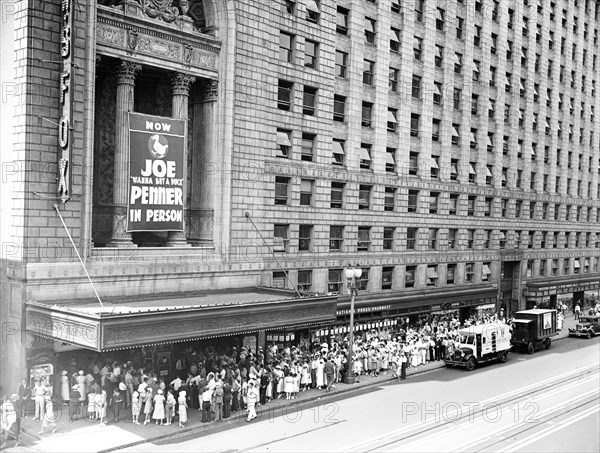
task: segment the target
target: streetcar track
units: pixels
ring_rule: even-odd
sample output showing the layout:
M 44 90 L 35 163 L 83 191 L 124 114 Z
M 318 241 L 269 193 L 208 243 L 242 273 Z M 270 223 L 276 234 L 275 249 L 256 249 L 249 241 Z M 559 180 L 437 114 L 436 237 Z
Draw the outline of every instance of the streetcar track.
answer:
M 520 399 L 527 395 L 533 395 L 558 386 L 563 385 L 567 382 L 575 380 L 581 380 L 582 376 L 594 374 L 598 371 L 597 364 L 593 364 L 588 366 L 581 374 L 576 374 L 574 370 L 573 375 L 566 378 L 560 377 L 553 378 L 556 382 L 550 385 L 544 386 L 540 386 L 535 390 L 522 390 L 513 396 L 495 404 L 502 406 Z M 361 448 L 360 451 L 369 452 L 375 451 L 403 440 L 409 439 L 424 433 L 430 433 L 431 427 L 426 427 L 419 430 L 420 424 L 413 427 L 407 427 L 406 431 L 418 430 L 411 434 L 407 434 L 384 443 L 372 448 L 368 449 Z M 436 424 L 435 429 L 442 428 L 471 417 L 470 413 L 466 414 L 454 419 Z M 346 451 L 354 451 L 358 447 L 352 447 Z

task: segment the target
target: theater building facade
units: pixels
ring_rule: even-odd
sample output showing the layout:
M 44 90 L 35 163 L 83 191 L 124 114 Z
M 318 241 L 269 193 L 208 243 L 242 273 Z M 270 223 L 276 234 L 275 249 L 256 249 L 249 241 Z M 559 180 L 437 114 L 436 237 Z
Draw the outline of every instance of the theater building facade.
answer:
M 356 306 L 359 329 L 394 327 L 402 317 L 414 322 L 450 312 L 461 318 L 502 308 L 508 313 L 534 305 L 554 305 L 559 295 L 584 300 L 600 290 L 599 182 L 598 8 L 590 1 L 568 9 L 567 24 L 581 23 L 572 34 L 530 1 L 527 12 L 503 2 L 467 2 L 452 9 L 453 18 L 441 2 L 418 2 L 326 0 L 49 0 L 16 2 L 3 11 L 2 44 L 2 274 L 2 356 L 15 358 L 2 368 L 1 385 L 10 389 L 33 368 L 71 351 L 126 352 L 157 366 L 174 360 L 178 344 L 211 340 L 255 348 L 270 343 L 290 344 L 347 331 L 349 300 L 343 269 L 359 266 L 363 269 Z M 561 55 L 558 44 L 563 36 L 574 58 Z M 489 21 L 474 3 L 495 14 Z M 548 48 L 549 35 L 557 44 Z

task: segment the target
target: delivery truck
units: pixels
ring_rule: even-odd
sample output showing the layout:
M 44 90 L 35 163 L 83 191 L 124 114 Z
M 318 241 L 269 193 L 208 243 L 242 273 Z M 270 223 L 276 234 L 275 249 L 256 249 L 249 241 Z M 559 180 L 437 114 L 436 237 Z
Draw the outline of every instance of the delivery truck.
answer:
M 516 312 L 512 326 L 511 343 L 514 349 L 519 350 L 525 349 L 530 354 L 532 354 L 543 345 L 544 349 L 549 349 L 551 344 L 551 337 L 557 335 L 557 311 L 553 309 L 533 309 Z

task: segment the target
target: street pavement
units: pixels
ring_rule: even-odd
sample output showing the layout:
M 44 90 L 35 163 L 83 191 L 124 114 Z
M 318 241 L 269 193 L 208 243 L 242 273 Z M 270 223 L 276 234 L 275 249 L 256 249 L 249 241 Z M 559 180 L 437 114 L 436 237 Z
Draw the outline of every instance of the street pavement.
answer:
M 199 411 L 189 409 L 189 420 L 185 428 L 179 428 L 176 422 L 170 426 L 142 425 L 133 425 L 130 417 L 113 424 L 110 409 L 107 426 L 100 426 L 95 422 L 80 420 L 69 423 L 67 407 L 58 417 L 56 434 L 38 434 L 40 424 L 28 419 L 23 426 L 23 438 L 21 446 L 6 449 L 7 452 L 34 451 L 55 452 L 92 452 L 117 450 L 128 447 L 139 446 L 139 451 L 150 450 L 155 444 L 189 438 L 207 438 L 229 429 L 249 425 L 256 425 L 267 420 L 269 426 L 281 419 L 289 424 L 301 426 L 301 419 L 310 419 L 322 429 L 338 421 L 339 401 L 353 396 L 358 398 L 362 393 L 379 390 L 383 384 L 394 379 L 390 373 L 376 377 L 361 376 L 359 383 L 351 384 L 337 383 L 330 393 L 313 389 L 299 393 L 297 400 L 288 401 L 284 398 L 275 400 L 257 408 L 258 418 L 248 424 L 245 419 L 246 413 L 241 411 L 222 422 L 201 423 Z M 444 366 L 442 361 L 419 366 L 416 370 L 407 370 L 407 380 L 398 384 L 408 389 L 416 375 L 422 375 L 421 379 L 427 380 L 428 372 Z M 573 317 L 568 315 L 563 329 L 553 341 L 568 337 L 567 328 L 575 324 Z M 442 373 L 460 373 L 463 369 L 442 371 Z M 198 451 L 193 448 L 189 451 Z

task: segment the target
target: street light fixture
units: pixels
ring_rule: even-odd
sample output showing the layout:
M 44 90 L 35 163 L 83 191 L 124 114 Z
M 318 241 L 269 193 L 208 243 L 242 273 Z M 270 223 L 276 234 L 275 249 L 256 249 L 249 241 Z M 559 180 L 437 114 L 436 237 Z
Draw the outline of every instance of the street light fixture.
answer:
M 357 280 L 362 276 L 362 268 L 345 268 L 345 274 L 347 281 L 347 285 L 351 295 L 350 316 L 350 321 L 348 342 L 347 363 L 346 383 L 353 384 L 355 381 L 353 370 L 353 346 L 354 340 L 353 336 L 354 328 L 354 306 L 355 296 L 358 292 Z

